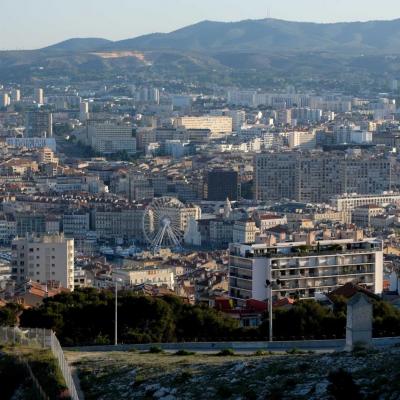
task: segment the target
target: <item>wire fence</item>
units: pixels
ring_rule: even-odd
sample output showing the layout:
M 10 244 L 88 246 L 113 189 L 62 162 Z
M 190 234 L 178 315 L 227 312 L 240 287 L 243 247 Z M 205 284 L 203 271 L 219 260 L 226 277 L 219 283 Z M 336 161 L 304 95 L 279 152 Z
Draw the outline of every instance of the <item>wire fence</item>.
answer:
M 21 357 L 23 356 L 18 356 L 18 361 L 25 369 L 26 370 L 31 381 L 34 389 L 40 399 L 41 400 L 50 400 L 50 399 L 45 392 L 33 372 L 28 362 Z
M 79 400 L 78 393 L 74 382 L 72 376 L 71 368 L 66 360 L 61 346 L 54 332 L 50 330 L 36 328 L 26 329 L 15 327 L 0 327 L 0 344 L 5 344 L 31 346 L 36 346 L 50 350 L 57 361 L 72 400 Z M 33 374 L 27 362 L 22 362 L 29 367 L 28 372 L 34 382 L 36 381 L 41 391 L 42 389 Z M 47 397 L 43 397 L 44 400 Z

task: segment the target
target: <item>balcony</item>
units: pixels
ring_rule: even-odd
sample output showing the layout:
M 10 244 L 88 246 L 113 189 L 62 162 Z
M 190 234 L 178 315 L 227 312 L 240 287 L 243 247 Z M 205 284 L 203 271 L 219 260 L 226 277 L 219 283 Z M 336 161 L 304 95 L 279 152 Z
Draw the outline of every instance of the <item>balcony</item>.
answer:
M 269 253 L 258 256 L 255 255 L 255 257 L 263 257 L 276 259 L 283 258 L 291 259 L 295 258 L 312 257 L 318 257 L 326 255 L 326 256 L 331 255 L 339 255 L 343 254 L 344 255 L 369 253 L 377 251 L 381 251 L 381 248 L 375 247 L 368 247 L 370 248 L 360 249 L 361 248 L 354 249 L 322 250 L 318 251 L 316 250 L 295 252 L 293 247 L 292 252 L 288 253 Z
M 229 273 L 229 277 L 240 279 L 247 280 L 251 281 L 252 280 L 252 276 L 245 275 L 237 273 L 231 272 Z

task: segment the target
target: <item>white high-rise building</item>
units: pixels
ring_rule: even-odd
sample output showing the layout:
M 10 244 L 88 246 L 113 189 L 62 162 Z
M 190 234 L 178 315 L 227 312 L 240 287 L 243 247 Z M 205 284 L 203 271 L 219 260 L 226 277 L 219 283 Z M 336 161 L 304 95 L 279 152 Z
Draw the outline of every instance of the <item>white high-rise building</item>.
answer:
M 20 89 L 14 89 L 13 91 L 12 89 L 11 96 L 11 100 L 13 103 L 18 102 L 21 100 L 21 96 Z
M 41 105 L 44 104 L 44 92 L 42 88 L 36 88 L 34 91 L 34 98 L 37 104 Z
M 311 150 L 315 148 L 316 146 L 316 137 L 315 132 L 308 132 L 294 131 L 288 133 L 288 138 L 289 148 L 294 149 L 307 150 Z
M 2 93 L 0 97 L 0 107 L 7 107 L 10 103 L 10 99 L 8 93 Z
M 210 112 L 210 115 L 215 116 L 227 116 L 232 118 L 232 127 L 233 131 L 238 132 L 240 131 L 242 126 L 245 124 L 246 120 L 246 112 L 243 110 L 234 110 L 224 109 L 222 110 L 214 110 Z
M 80 103 L 80 120 L 82 121 L 86 121 L 88 118 L 89 120 L 89 103 L 84 101 Z
M 217 116 L 205 115 L 203 116 L 188 116 L 180 117 L 175 120 L 175 127 L 184 127 L 187 129 L 209 129 L 213 135 L 224 134 L 228 134 L 232 133 L 232 117 L 228 116 Z
M 352 239 L 322 239 L 317 241 L 313 232 L 309 234 L 305 242 L 277 243 L 272 236 L 265 243 L 257 244 L 230 244 L 229 279 L 229 287 L 230 297 L 239 305 L 244 305 L 247 299 L 253 299 L 264 301 L 269 297 L 267 281 L 272 282 L 272 297 L 274 301 L 287 297 L 303 299 L 310 299 L 331 291 L 350 282 L 357 283 L 377 294 L 381 293 L 383 289 L 383 249 L 381 240 L 369 239 L 364 239 L 359 231 L 355 231 Z
M 22 283 L 29 280 L 45 284 L 49 282 L 59 282 L 62 287 L 72 290 L 74 289 L 74 240 L 65 238 L 62 234 L 54 234 L 56 235 L 33 236 L 27 236 L 23 238 L 16 237 L 12 242 L 12 275 L 14 280 L 18 283 Z

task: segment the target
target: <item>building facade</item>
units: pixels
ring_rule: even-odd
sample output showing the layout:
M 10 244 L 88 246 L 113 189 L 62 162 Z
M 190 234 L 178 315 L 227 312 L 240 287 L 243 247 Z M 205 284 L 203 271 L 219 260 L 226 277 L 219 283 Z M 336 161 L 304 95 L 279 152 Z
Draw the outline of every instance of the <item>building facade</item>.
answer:
M 175 120 L 175 127 L 184 127 L 187 129 L 206 129 L 210 130 L 213 135 L 224 134 L 228 134 L 232 133 L 233 127 L 232 117 L 228 116 L 216 116 L 207 115 L 203 116 L 188 116 L 180 117 Z
M 358 157 L 348 157 L 344 153 L 298 152 L 285 152 L 283 153 L 264 153 L 256 155 L 254 159 L 254 179 L 255 199 L 260 201 L 289 199 L 304 202 L 316 203 L 329 201 L 332 197 L 346 193 L 358 193 L 365 194 L 380 193 L 391 188 L 393 179 L 393 163 L 391 159 L 366 155 Z
M 49 235 L 37 236 L 31 235 L 23 238 L 17 237 L 12 242 L 12 277 L 18 283 L 22 283 L 29 280 L 45 284 L 49 282 L 59 282 L 62 287 L 72 290 L 74 289 L 74 239 L 67 239 L 62 235 Z
M 314 241 L 307 240 L 303 242 L 283 243 L 267 243 L 250 245 L 238 244 L 230 244 L 230 265 L 229 269 L 230 289 L 230 297 L 239 305 L 244 304 L 247 299 L 266 300 L 268 296 L 267 280 L 273 283 L 272 293 L 274 301 L 286 297 L 305 299 L 311 299 L 335 289 L 349 282 L 355 282 L 378 294 L 382 292 L 383 284 L 383 249 L 381 241 L 373 239 L 363 239 L 355 233 L 356 237 L 348 239 L 334 239 Z
M 102 122 L 91 122 L 87 124 L 87 143 L 97 152 L 103 154 L 111 154 L 124 151 L 130 154 L 136 154 L 136 138 L 132 126 L 129 124 L 116 123 L 108 121 Z

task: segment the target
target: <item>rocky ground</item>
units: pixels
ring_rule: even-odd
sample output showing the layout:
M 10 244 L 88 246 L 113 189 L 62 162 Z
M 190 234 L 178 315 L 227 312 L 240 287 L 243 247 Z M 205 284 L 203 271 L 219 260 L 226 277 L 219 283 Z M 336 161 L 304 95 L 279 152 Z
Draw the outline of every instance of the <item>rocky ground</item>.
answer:
M 234 400 L 279 399 L 313 400 L 328 399 L 352 400 L 363 399 L 396 400 L 400 399 L 400 348 L 393 348 L 380 351 L 360 349 L 351 353 L 342 352 L 319 355 L 294 351 L 283 354 L 258 353 L 253 355 L 181 355 L 162 353 L 157 354 L 133 352 L 117 353 L 67 353 L 68 359 L 77 367 L 86 400 L 141 399 L 181 400 L 200 399 L 230 399 Z

